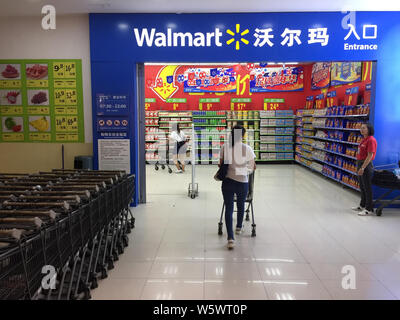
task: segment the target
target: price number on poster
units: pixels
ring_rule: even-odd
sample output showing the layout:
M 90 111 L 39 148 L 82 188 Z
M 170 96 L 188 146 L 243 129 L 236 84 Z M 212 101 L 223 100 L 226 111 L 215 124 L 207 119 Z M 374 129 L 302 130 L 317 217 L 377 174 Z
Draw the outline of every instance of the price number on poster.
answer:
M 64 68 L 64 77 L 67 78 L 75 78 L 76 76 L 76 66 L 74 62 L 70 62 L 72 63 L 65 63 Z
M 56 130 L 58 132 L 63 132 L 67 131 L 67 117 L 63 116 L 57 116 L 56 118 L 55 116 Z
M 145 103 L 145 110 L 147 111 L 150 107 L 150 103 Z
M 68 89 L 66 90 L 65 91 L 65 105 L 76 105 L 77 103 L 77 93 L 75 89 Z
M 64 78 L 65 74 L 64 65 L 64 63 L 60 62 L 55 62 L 53 65 L 53 77 L 56 78 Z
M 179 104 L 177 103 L 173 103 L 173 110 L 177 110 L 179 108 Z
M 67 126 L 67 131 L 71 132 L 75 132 L 78 131 L 78 118 L 75 116 L 70 116 L 66 118 Z
M 58 89 L 54 90 L 54 95 L 55 105 L 65 105 L 66 94 L 65 90 L 61 89 Z

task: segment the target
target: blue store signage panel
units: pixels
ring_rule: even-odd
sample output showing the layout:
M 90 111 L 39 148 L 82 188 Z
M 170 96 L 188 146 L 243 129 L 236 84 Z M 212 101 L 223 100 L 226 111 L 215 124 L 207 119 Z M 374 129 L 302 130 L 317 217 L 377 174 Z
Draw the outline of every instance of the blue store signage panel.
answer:
M 119 108 L 110 107 L 98 108 L 96 98 L 97 93 L 118 92 L 130 93 L 127 99 L 128 109 L 127 118 L 131 124 L 128 131 L 128 138 L 131 142 L 131 172 L 138 174 L 138 145 L 136 124 L 138 120 L 136 100 L 137 93 L 136 64 L 147 62 L 162 62 L 171 63 L 188 62 L 192 63 L 207 62 L 320 62 L 377 61 L 377 71 L 373 80 L 372 103 L 376 102 L 374 115 L 375 135 L 378 142 L 378 151 L 375 161 L 376 165 L 388 163 L 390 154 L 399 153 L 400 147 L 400 136 L 392 135 L 400 126 L 400 100 L 392 98 L 400 87 L 400 12 L 302 12 L 298 13 L 254 13 L 178 14 L 90 14 L 90 43 L 91 53 L 93 114 L 102 113 L 109 116 L 104 109 L 114 110 Z M 97 116 L 93 118 L 95 167 L 97 159 L 97 140 L 101 131 L 97 132 Z

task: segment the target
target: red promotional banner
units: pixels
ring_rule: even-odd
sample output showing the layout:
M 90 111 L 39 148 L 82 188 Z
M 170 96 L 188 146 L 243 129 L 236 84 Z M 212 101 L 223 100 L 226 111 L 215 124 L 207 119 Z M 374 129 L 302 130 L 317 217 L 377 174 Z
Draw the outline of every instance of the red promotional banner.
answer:
M 265 67 L 263 68 L 254 68 L 250 73 L 250 92 L 270 92 L 301 91 L 303 90 L 304 74 L 303 67 Z
M 189 68 L 182 74 L 177 74 L 177 81 L 180 83 L 184 83 L 184 92 L 192 93 L 211 92 L 236 92 L 236 87 L 237 73 L 234 67 L 225 68 L 219 67 L 213 68 Z
M 331 63 L 321 62 L 317 62 L 319 63 L 314 63 L 312 69 L 312 78 L 311 89 L 313 90 L 325 88 L 329 87 L 330 83 L 330 73 Z

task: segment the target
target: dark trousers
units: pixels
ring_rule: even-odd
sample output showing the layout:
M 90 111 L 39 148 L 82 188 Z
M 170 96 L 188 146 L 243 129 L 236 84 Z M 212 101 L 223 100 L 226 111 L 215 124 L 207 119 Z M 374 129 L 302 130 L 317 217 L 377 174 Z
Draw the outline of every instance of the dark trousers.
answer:
M 245 202 L 248 191 L 248 183 L 243 183 L 227 178 L 222 181 L 222 191 L 224 200 L 225 208 L 225 222 L 227 230 L 228 240 L 234 240 L 233 225 L 234 198 L 235 193 L 236 194 L 237 200 L 237 223 L 236 227 L 241 229 L 243 221 Z
M 372 211 L 373 209 L 373 200 L 372 183 L 373 171 L 373 167 L 372 163 L 368 163 L 370 164 L 366 167 L 362 176 L 358 176 L 361 192 L 361 199 L 360 206 L 367 209 L 367 210 Z M 364 162 L 364 160 L 358 160 L 357 163 L 357 170 L 358 168 L 359 170 Z

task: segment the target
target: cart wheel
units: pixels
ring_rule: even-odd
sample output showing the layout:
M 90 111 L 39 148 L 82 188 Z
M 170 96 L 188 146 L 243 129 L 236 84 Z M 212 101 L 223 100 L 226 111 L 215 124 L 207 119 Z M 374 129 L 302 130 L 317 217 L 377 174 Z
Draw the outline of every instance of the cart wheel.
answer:
M 99 278 L 104 279 L 108 277 L 107 271 L 105 267 L 102 267 L 101 272 L 101 277 Z
M 90 300 L 91 298 L 90 289 L 85 289 L 84 292 L 83 300 Z
M 108 260 L 108 270 L 110 270 L 114 269 L 114 265 L 113 260 L 114 259 L 110 258 Z
M 159 169 L 159 168 L 156 164 L 155 169 L 157 172 Z
M 114 252 L 113 255 L 113 259 L 112 257 L 113 261 L 119 261 L 119 257 L 117 252 Z
M 249 218 L 249 214 L 247 213 L 246 215 L 246 219 L 244 220 L 249 221 L 250 219 Z
M 117 250 L 119 256 L 120 255 L 124 253 L 124 249 L 122 245 L 121 244 L 117 246 Z
M 135 218 L 132 218 L 130 222 L 130 225 L 132 229 L 135 228 Z
M 219 236 L 223 235 L 222 226 L 223 228 L 223 224 L 224 223 L 220 222 L 218 224 L 218 235 L 221 235 Z
M 128 247 L 129 242 L 129 238 L 125 235 L 123 238 L 123 245 L 126 247 Z
M 92 281 L 91 282 L 90 288 L 92 289 L 96 289 L 98 286 L 98 282 L 96 277 L 93 277 Z
M 195 199 L 195 194 L 191 194 L 191 199 Z
M 161 167 L 164 171 L 165 168 L 165 165 L 163 165 L 165 164 L 161 165 Z
M 252 226 L 252 230 L 251 237 L 255 237 L 256 235 L 256 226 L 254 223 Z
M 171 174 L 172 173 L 172 169 L 170 168 L 168 168 L 168 172 Z
M 377 208 L 376 213 L 377 216 L 381 216 L 382 214 L 382 209 L 378 209 Z

